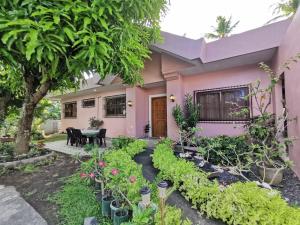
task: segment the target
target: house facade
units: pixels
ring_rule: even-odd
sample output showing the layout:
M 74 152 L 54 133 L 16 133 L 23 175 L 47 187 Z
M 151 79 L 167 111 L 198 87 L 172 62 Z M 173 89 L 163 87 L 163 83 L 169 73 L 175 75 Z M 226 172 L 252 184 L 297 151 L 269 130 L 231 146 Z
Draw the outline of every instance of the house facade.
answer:
M 203 39 L 195 40 L 163 32 L 164 42 L 151 46 L 151 59 L 147 60 L 142 74 L 144 81 L 144 86 L 132 86 L 124 85 L 119 77 L 109 76 L 101 82 L 96 76 L 90 79 L 77 91 L 57 97 L 61 100 L 63 110 L 61 124 L 63 131 L 68 127 L 84 129 L 89 128 L 89 120 L 92 116 L 104 121 L 103 127 L 107 129 L 107 137 L 114 137 L 124 135 L 138 137 L 145 137 L 145 125 L 150 124 L 150 137 L 162 137 L 167 136 L 173 139 L 178 139 L 178 129 L 172 115 L 172 109 L 177 104 L 182 105 L 185 94 L 191 94 L 200 108 L 200 114 L 198 126 L 202 128 L 201 135 L 205 136 L 228 135 L 238 135 L 244 132 L 243 124 L 250 118 L 258 114 L 254 99 L 245 100 L 244 96 L 248 95 L 250 85 L 257 80 L 261 81 L 262 87 L 266 87 L 269 83 L 268 75 L 258 68 L 258 63 L 264 62 L 280 73 L 280 65 L 290 57 L 300 52 L 300 12 L 292 19 L 278 22 L 239 34 L 208 43 Z M 300 105 L 296 99 L 300 99 L 300 70 L 300 63 L 293 65 L 291 70 L 282 75 L 283 79 L 274 92 L 270 109 L 275 113 L 280 113 L 283 108 L 282 98 L 285 98 L 286 106 L 293 117 L 300 117 Z M 290 156 L 295 162 L 295 170 L 300 176 L 300 144 L 298 140 L 290 150 Z M 288 135 L 300 137 L 300 126 L 296 119 L 293 125 L 288 126 Z M 250 114 L 244 116 L 232 114 L 232 101 L 239 108 L 249 108 Z

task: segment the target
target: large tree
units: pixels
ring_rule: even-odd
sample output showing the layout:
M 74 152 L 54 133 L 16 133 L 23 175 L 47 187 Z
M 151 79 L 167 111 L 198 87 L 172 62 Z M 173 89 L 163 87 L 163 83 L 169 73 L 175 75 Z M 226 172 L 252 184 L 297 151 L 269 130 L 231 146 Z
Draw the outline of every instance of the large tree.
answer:
M 76 87 L 82 79 L 84 71 L 97 71 L 102 78 L 109 74 L 119 75 L 125 83 L 135 84 L 143 82 L 139 72 L 143 67 L 145 58 L 149 55 L 148 45 L 159 38 L 159 20 L 166 7 L 166 0 L 2 0 L 0 7 L 0 59 L 3 66 L 13 69 L 17 73 L 7 73 L 7 79 L 13 83 L 21 81 L 25 91 L 23 107 L 16 140 L 16 150 L 18 154 L 26 153 L 29 149 L 29 143 L 34 111 L 40 100 L 50 91 Z
M 275 5 L 274 9 L 273 14 L 276 15 L 274 18 L 267 22 L 269 23 L 277 20 L 281 18 L 288 17 L 290 17 L 294 15 L 299 7 L 300 3 L 300 0 L 282 0 L 282 1 L 276 4 Z
M 217 24 L 217 25 L 215 28 L 213 25 L 213 32 L 211 33 L 206 33 L 205 36 L 206 38 L 211 39 L 218 39 L 226 37 L 230 35 L 230 34 L 233 30 L 238 25 L 239 21 L 238 21 L 234 23 L 232 21 L 232 17 L 227 18 L 224 16 L 218 16 L 216 20 Z

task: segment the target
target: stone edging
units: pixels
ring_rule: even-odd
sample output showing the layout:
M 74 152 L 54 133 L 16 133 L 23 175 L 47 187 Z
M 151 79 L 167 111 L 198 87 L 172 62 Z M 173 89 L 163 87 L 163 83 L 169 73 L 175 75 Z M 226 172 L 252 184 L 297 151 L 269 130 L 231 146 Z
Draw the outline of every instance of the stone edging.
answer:
M 54 156 L 55 152 L 51 151 L 50 153 L 45 155 L 31 158 L 25 159 L 9 162 L 0 163 L 0 167 L 9 168 L 14 168 L 20 165 L 35 163 L 46 159 L 51 157 Z

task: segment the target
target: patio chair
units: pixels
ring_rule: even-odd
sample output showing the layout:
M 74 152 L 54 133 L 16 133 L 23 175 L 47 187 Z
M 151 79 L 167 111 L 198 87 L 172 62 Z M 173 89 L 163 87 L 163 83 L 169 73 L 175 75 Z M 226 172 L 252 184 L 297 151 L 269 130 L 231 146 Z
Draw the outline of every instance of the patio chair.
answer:
M 73 133 L 72 134 L 72 129 L 75 129 L 72 127 L 68 127 L 67 129 L 66 127 L 67 137 L 67 145 L 70 143 L 72 146 L 75 142 L 75 139 Z
M 101 147 L 104 142 L 104 147 L 106 147 L 106 133 L 107 129 L 100 129 L 98 134 L 97 135 L 97 145 L 98 143 Z
M 76 147 L 80 146 L 78 145 L 83 146 L 85 143 L 86 145 L 87 137 L 84 135 L 83 135 L 80 129 L 72 129 L 72 132 L 74 136 Z

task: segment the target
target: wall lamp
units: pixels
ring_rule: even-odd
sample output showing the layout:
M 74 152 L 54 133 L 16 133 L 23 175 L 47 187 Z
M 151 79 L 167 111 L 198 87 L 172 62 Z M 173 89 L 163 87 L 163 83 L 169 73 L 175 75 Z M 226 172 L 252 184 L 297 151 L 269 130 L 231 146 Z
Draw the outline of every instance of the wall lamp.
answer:
M 175 97 L 172 93 L 169 98 L 171 102 L 175 102 Z
M 130 99 L 127 103 L 128 106 L 131 107 L 132 107 L 133 104 L 131 100 Z

